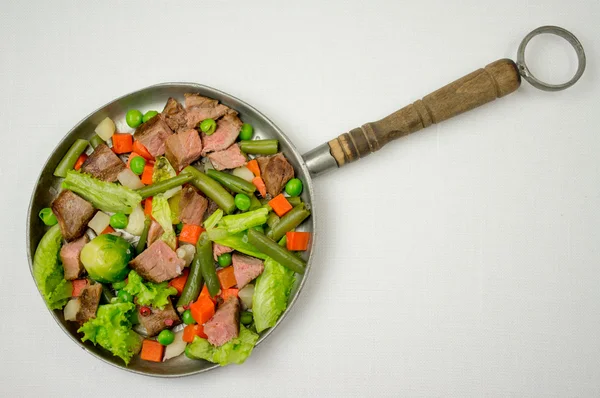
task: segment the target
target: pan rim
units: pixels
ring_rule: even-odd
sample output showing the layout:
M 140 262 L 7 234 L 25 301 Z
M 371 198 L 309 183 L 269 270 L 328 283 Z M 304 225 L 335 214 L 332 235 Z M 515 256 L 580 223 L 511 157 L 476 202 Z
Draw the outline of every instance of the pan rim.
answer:
M 274 326 L 265 331 L 258 340 L 256 347 L 272 334 L 293 308 L 301 293 L 311 270 L 313 255 L 318 239 L 316 224 L 315 201 L 312 178 L 303 157 L 296 147 L 282 130 L 270 119 L 257 109 L 245 101 L 223 91 L 206 85 L 190 82 L 164 82 L 151 85 L 120 96 L 106 103 L 84 117 L 68 131 L 49 153 L 33 186 L 30 197 L 26 218 L 26 248 L 30 274 L 44 306 L 57 324 L 68 337 L 80 347 L 96 358 L 114 367 L 131 373 L 160 378 L 175 378 L 194 375 L 221 367 L 217 364 L 202 369 L 170 374 L 161 374 L 147 372 L 130 368 L 123 364 L 119 364 L 108 360 L 90 349 L 74 335 L 67 330 L 58 318 L 56 311 L 48 308 L 36 283 L 33 271 L 33 260 L 30 236 L 31 219 L 35 193 L 54 153 L 58 150 L 77 128 L 98 112 L 112 104 L 142 91 L 174 86 L 186 86 L 192 89 L 200 89 L 212 92 L 229 99 L 237 101 L 250 109 L 266 122 L 269 126 L 297 157 L 299 161 L 300 167 L 305 175 L 305 183 L 311 203 L 312 244 L 306 264 L 305 271 L 295 293 L 284 312 L 279 318 Z

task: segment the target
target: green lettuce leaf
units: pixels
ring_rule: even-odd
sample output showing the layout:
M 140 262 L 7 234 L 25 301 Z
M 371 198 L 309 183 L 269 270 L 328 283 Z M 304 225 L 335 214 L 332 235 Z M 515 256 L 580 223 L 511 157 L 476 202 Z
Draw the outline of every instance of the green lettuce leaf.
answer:
M 158 194 L 153 197 L 152 202 L 152 215 L 156 221 L 160 224 L 164 232 L 161 238 L 164 241 L 174 250 L 177 248 L 176 235 L 173 227 L 171 215 L 171 210 L 168 201 L 163 194 Z
M 205 339 L 196 336 L 193 342 L 187 345 L 185 352 L 188 357 L 194 359 L 203 359 L 224 366 L 234 363 L 241 364 L 249 357 L 259 337 L 257 334 L 246 328 L 242 325 L 240 325 L 239 337 L 233 339 L 220 347 L 216 347 L 212 345 Z
M 178 175 L 175 170 L 170 163 L 166 157 L 162 156 L 158 156 L 155 160 L 154 168 L 153 169 L 152 182 L 154 183 L 169 179 Z
M 114 303 L 99 306 L 96 317 L 91 319 L 82 325 L 78 332 L 83 333 L 82 341 L 90 341 L 103 347 L 122 359 L 127 365 L 133 356 L 138 353 L 141 347 L 141 337 L 131 329 L 130 315 L 136 308 L 133 303 Z
M 267 256 L 261 252 L 253 245 L 248 242 L 248 238 L 246 233 L 228 234 L 227 233 L 221 234 L 217 233 L 223 231 L 220 227 L 209 231 L 209 238 L 214 242 L 224 246 L 230 247 L 240 252 L 263 260 L 267 258 Z M 218 236 L 214 240 L 212 235 L 213 231 Z
M 262 225 L 266 223 L 269 211 L 265 208 L 261 208 L 256 210 L 234 215 L 229 215 L 222 218 L 219 222 L 219 227 L 225 228 L 228 232 L 232 234 L 244 231 L 256 226 Z
M 204 222 L 204 225 L 206 230 L 210 230 L 214 228 L 217 224 L 223 217 L 224 214 L 222 209 L 218 209 L 212 213 Z
M 260 332 L 275 325 L 280 316 L 285 310 L 287 306 L 290 293 L 295 280 L 295 276 L 294 272 L 283 266 L 271 258 L 267 258 L 264 263 L 264 271 L 258 278 L 256 282 L 252 303 L 252 308 L 256 330 Z
M 127 284 L 123 290 L 137 297 L 137 302 L 139 305 L 162 309 L 167 305 L 169 301 L 168 297 L 177 294 L 177 289 L 168 285 L 168 282 L 157 283 L 148 282 L 144 282 L 141 276 L 136 271 L 132 270 L 128 275 Z
M 72 282 L 64 280 L 64 270 L 59 260 L 59 253 L 62 246 L 62 235 L 58 223 L 48 230 L 41 239 L 35 251 L 33 263 L 33 272 L 36 283 L 46 302 L 47 306 L 51 309 L 61 309 L 66 304 L 72 293 Z
M 142 197 L 136 192 L 128 188 L 121 185 L 100 180 L 86 174 L 71 169 L 68 173 L 62 184 L 62 188 L 70 190 L 76 193 L 93 204 L 95 208 L 108 212 L 122 212 L 129 215 L 142 201 Z

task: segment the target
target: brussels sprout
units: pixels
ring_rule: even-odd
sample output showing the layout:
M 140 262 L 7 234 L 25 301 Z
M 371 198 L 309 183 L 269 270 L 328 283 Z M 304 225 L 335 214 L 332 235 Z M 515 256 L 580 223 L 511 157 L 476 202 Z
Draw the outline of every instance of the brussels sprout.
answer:
M 104 234 L 98 236 L 84 246 L 80 255 L 80 259 L 91 278 L 99 282 L 106 283 L 112 283 L 124 280 L 129 271 L 127 266 L 129 261 L 133 258 L 133 251 L 129 243 L 121 237 L 109 234 Z

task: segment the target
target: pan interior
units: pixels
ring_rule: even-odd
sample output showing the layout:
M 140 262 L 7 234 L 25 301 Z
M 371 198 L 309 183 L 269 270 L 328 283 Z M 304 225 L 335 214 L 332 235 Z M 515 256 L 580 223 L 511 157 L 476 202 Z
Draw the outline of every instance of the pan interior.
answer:
M 43 168 L 31 198 L 27 223 L 27 247 L 30 270 L 32 269 L 32 261 L 36 247 L 46 230 L 37 217 L 38 212 L 43 208 L 48 206 L 60 190 L 60 179 L 53 176 L 53 171 L 71 145 L 77 138 L 90 139 L 94 134 L 94 130 L 98 123 L 108 116 L 115 121 L 118 131 L 126 132 L 132 130 L 125 124 L 125 114 L 130 109 L 138 109 L 143 113 L 149 110 L 162 110 L 168 98 L 172 97 L 183 103 L 185 93 L 195 93 L 215 99 L 239 112 L 241 120 L 251 124 L 255 129 L 254 139 L 275 138 L 279 140 L 281 150 L 294 168 L 297 177 L 305 183 L 301 198 L 310 208 L 313 214 L 298 230 L 313 232 L 311 247 L 303 256 L 307 263 L 305 275 L 298 275 L 287 310 L 280 318 L 276 326 L 262 332 L 259 340 L 259 344 L 273 331 L 291 309 L 300 292 L 310 270 L 311 252 L 316 240 L 314 224 L 315 216 L 313 204 L 313 189 L 310 176 L 302 157 L 281 130 L 260 112 L 244 102 L 219 90 L 193 83 L 162 83 L 134 92 L 112 101 L 89 115 L 76 125 L 63 139 L 52 152 Z M 82 343 L 77 332 L 78 325 L 64 320 L 62 311 L 51 311 L 52 315 L 60 327 L 71 337 L 74 342 L 96 357 L 114 366 L 133 372 L 146 375 L 162 377 L 176 377 L 194 374 L 215 368 L 217 365 L 201 360 L 190 360 L 183 355 L 163 363 L 144 362 L 138 358 L 133 359 L 128 367 L 119 359 L 106 350 L 89 342 Z

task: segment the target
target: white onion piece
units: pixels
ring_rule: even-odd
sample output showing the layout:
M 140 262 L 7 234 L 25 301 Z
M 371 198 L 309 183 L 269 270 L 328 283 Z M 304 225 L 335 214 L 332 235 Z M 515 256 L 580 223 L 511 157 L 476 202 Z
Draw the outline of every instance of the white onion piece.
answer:
M 249 182 L 253 182 L 252 181 L 255 177 L 253 173 L 247 167 L 243 166 L 237 168 L 235 168 L 232 173 L 233 175 L 243 179 Z
M 138 189 L 144 187 L 144 185 L 141 181 L 139 177 L 128 168 L 124 168 L 118 175 L 117 178 L 120 183 L 124 186 L 131 189 Z
M 95 130 L 96 134 L 105 141 L 107 141 L 112 137 L 114 133 L 116 128 L 114 122 L 108 117 L 107 117 L 99 123 Z
M 205 158 L 205 162 L 203 159 L 204 167 L 204 171 L 205 173 L 209 170 L 212 169 L 214 169 L 214 167 L 212 163 L 209 159 L 208 157 Z
M 124 231 L 136 236 L 140 236 L 143 232 L 144 228 L 145 215 L 141 205 L 138 205 L 132 212 L 129 216 L 128 224 Z
M 174 341 L 170 344 L 166 346 L 165 353 L 163 358 L 163 362 L 167 360 L 178 356 L 182 354 L 185 350 L 187 343 L 183 339 L 183 330 L 182 330 L 175 333 Z
M 163 193 L 164 198 L 168 199 L 174 196 L 183 189 L 182 188 L 181 186 L 177 186 L 179 187 L 175 187 L 168 190 Z
M 248 284 L 238 292 L 238 296 L 242 303 L 242 306 L 247 309 L 251 309 L 252 307 L 252 301 L 254 293 L 255 288 L 253 284 Z
M 64 308 L 64 316 L 65 320 L 71 321 L 75 321 L 76 320 L 76 316 L 80 309 L 81 305 L 81 301 L 77 297 L 76 299 L 72 299 L 68 302 Z
M 176 251 L 177 255 L 179 258 L 184 260 L 185 262 L 185 267 L 189 266 L 193 260 L 196 251 L 194 246 L 190 244 L 182 244 Z
M 98 236 L 109 226 L 110 220 L 110 216 L 102 211 L 97 211 L 97 212 L 87 225 L 90 227 Z

